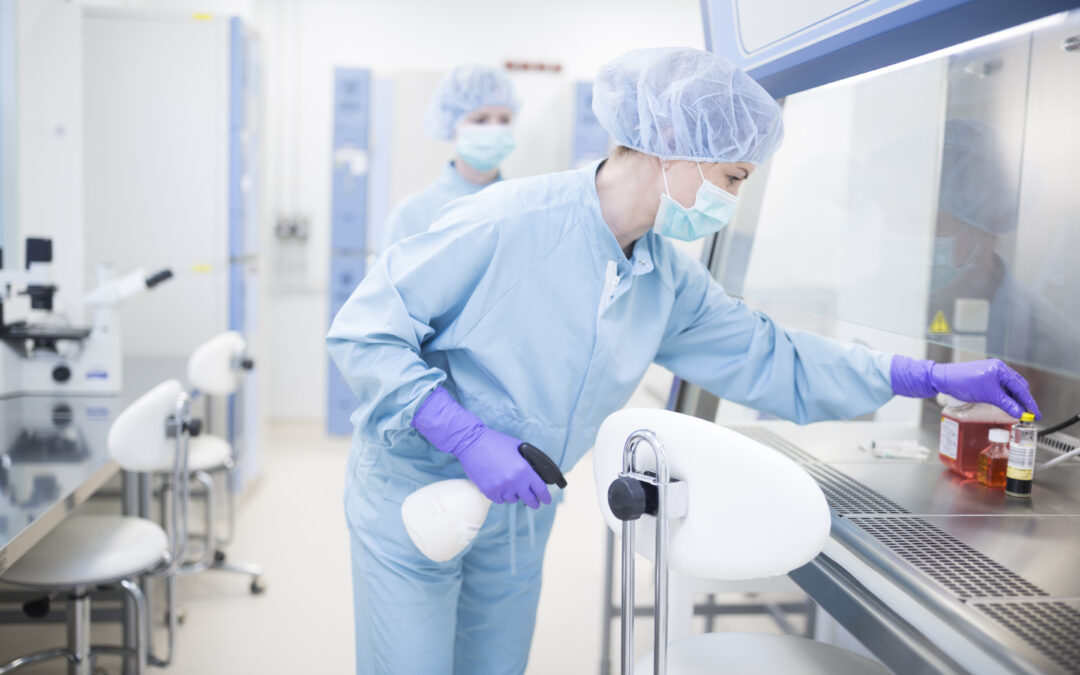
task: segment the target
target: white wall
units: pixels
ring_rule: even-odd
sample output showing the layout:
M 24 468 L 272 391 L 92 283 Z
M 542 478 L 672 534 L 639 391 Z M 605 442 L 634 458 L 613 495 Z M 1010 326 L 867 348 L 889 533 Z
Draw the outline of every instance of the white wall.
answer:
M 321 419 L 324 413 L 326 357 L 321 343 L 327 326 L 326 281 L 328 277 L 332 79 L 334 66 L 369 67 L 380 78 L 393 78 L 401 71 L 437 72 L 461 62 L 545 61 L 562 63 L 565 81 L 591 78 L 600 64 L 632 48 L 673 45 L 704 47 L 703 29 L 698 0 L 595 0 L 513 4 L 493 0 L 364 2 L 321 0 L 268 0 L 257 3 L 254 19 L 264 43 L 267 117 L 266 228 L 269 232 L 277 215 L 307 215 L 312 227 L 297 283 L 276 289 L 262 324 L 271 343 L 265 371 L 271 378 L 270 414 L 280 419 Z M 277 254 L 268 246 L 264 253 L 272 258 Z M 405 189 L 399 180 L 393 192 Z M 506 168 L 512 174 L 515 168 L 511 161 Z
M 16 145 L 17 141 L 15 104 L 16 98 L 16 11 L 15 0 L 0 0 L 0 249 L 6 252 L 14 252 L 17 235 L 15 224 L 16 184 Z
M 82 169 L 81 66 L 81 11 L 76 5 L 59 0 L 16 3 L 17 56 L 16 61 L 16 119 L 17 153 L 15 182 L 18 195 L 14 222 L 5 221 L 5 243 L 14 243 L 14 250 L 5 252 L 5 266 L 23 265 L 24 239 L 29 236 L 53 238 L 53 275 L 58 286 L 57 309 L 70 308 L 75 319 L 81 316 L 83 238 L 81 226 L 83 191 Z

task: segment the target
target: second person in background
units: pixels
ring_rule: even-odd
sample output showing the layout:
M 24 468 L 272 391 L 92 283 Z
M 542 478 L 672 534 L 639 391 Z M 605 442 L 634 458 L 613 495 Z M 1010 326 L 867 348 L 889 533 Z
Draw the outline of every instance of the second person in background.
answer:
M 499 166 L 516 146 L 511 127 L 520 104 L 510 79 L 502 71 L 482 65 L 462 65 L 453 69 L 441 80 L 434 93 L 424 120 L 425 131 L 436 140 L 455 141 L 455 155 L 435 181 L 401 201 L 394 209 L 385 225 L 380 253 L 404 238 L 426 231 L 441 208 L 455 199 L 475 193 L 501 178 Z

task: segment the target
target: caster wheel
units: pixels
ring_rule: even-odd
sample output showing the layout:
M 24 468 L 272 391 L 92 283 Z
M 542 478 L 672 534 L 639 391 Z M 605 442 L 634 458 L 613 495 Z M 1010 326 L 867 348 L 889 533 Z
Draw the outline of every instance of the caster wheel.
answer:
M 250 590 L 251 594 L 256 595 L 262 594 L 266 590 L 266 586 L 264 582 L 261 577 L 257 577 L 253 579 L 250 585 Z
M 226 558 L 226 553 L 221 550 L 216 550 L 214 554 L 214 561 L 219 564 L 225 562 Z
M 50 601 L 48 596 L 40 598 L 29 601 L 23 604 L 22 609 L 25 615 L 32 619 L 42 619 L 50 612 Z

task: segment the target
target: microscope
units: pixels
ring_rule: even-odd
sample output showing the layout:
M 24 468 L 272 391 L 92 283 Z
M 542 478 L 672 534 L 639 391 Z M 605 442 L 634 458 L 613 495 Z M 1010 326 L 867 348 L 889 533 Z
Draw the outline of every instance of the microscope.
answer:
M 25 270 L 4 270 L 0 251 L 0 396 L 20 394 L 69 394 L 108 395 L 119 394 L 122 383 L 122 360 L 119 307 L 127 298 L 154 287 L 173 276 L 168 268 L 148 276 L 144 270 L 140 269 L 115 278 L 110 268 L 102 267 L 98 270 L 98 286 L 81 300 L 92 312 L 91 326 L 75 326 L 54 312 L 54 302 L 58 287 L 49 280 L 52 261 L 52 240 L 42 238 L 27 238 Z M 24 295 L 30 306 L 26 318 L 10 322 L 5 319 L 5 308 L 22 301 Z

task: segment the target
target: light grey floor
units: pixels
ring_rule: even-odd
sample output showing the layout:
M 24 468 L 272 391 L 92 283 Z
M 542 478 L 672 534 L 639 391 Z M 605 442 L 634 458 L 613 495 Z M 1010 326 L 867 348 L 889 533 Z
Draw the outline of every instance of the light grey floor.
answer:
M 349 554 L 341 497 L 348 440 L 326 438 L 319 426 L 273 425 L 267 435 L 263 476 L 241 505 L 237 538 L 229 553 L 233 559 L 264 563 L 268 590 L 263 596 L 251 597 L 244 578 L 212 572 L 182 578 L 182 604 L 188 615 L 180 630 L 177 659 L 170 673 L 206 675 L 244 673 L 347 673 L 353 670 L 352 623 Z M 586 457 L 568 476 L 571 486 L 560 509 L 547 553 L 537 629 L 528 674 L 597 674 L 600 657 L 604 529 L 593 486 L 591 459 Z M 0 627 L 0 660 L 64 641 L 63 626 Z M 776 632 L 771 620 L 760 618 L 719 619 L 716 629 Z M 651 647 L 651 624 L 638 620 L 638 654 L 645 654 Z M 639 598 L 652 597 L 647 565 L 639 570 Z M 64 667 L 59 663 L 21 671 L 29 673 L 63 673 Z M 116 640 L 116 630 L 108 626 L 94 632 L 97 641 Z M 117 659 L 103 657 L 100 664 L 110 673 L 118 672 Z M 638 397 L 635 404 L 655 405 L 656 397 Z M 614 648 L 618 650 L 618 632 L 614 633 Z M 158 629 L 158 645 L 165 644 Z

